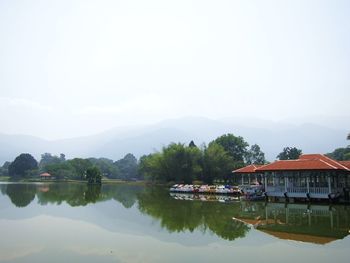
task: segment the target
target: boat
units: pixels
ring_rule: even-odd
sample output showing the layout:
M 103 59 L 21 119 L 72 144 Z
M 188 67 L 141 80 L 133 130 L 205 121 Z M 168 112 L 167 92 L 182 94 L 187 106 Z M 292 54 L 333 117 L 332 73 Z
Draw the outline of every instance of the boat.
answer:
M 265 198 L 263 188 L 261 185 L 249 185 L 251 186 L 246 186 L 242 189 L 242 194 L 241 199 L 246 200 L 262 200 Z
M 219 194 L 227 194 L 231 193 L 230 189 L 227 187 L 223 185 L 220 185 L 216 187 L 216 193 Z

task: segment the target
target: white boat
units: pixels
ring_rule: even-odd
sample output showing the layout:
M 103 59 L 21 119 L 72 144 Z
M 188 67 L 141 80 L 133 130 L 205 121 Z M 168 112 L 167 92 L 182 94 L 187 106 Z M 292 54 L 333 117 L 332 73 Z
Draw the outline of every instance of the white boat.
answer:
M 217 186 L 216 189 L 216 193 L 221 194 L 228 194 L 230 193 L 230 189 L 225 187 L 224 185 L 219 185 L 221 186 Z

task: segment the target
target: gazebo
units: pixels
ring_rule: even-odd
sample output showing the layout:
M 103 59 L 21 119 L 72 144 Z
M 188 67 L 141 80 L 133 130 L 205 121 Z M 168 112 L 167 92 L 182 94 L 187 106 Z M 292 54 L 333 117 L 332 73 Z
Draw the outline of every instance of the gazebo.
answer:
M 46 172 L 40 174 L 40 178 L 44 180 L 48 180 L 52 178 L 51 174 L 50 174 Z

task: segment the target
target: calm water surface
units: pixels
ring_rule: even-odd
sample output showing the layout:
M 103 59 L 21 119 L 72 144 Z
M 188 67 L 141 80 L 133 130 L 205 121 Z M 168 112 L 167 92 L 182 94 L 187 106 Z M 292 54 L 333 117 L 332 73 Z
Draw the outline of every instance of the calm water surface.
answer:
M 350 222 L 350 207 L 333 205 L 282 204 L 278 203 L 228 201 L 223 198 L 186 195 L 171 196 L 166 189 L 159 187 L 148 187 L 124 184 L 89 187 L 83 184 L 48 183 L 46 184 L 0 184 L 0 262 L 193 262 L 292 262 L 350 262 L 350 240 L 349 236 Z

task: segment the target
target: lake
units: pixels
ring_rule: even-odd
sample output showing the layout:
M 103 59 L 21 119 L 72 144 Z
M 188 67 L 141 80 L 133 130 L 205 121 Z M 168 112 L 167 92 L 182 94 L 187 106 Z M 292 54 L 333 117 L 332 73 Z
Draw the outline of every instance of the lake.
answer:
M 79 183 L 40 183 L 34 184 L 0 183 L 0 262 L 163 262 L 318 262 L 349 262 L 350 232 L 350 206 L 336 205 L 248 202 L 228 199 L 223 196 L 170 195 L 167 188 L 127 184 L 109 184 L 89 187 Z

